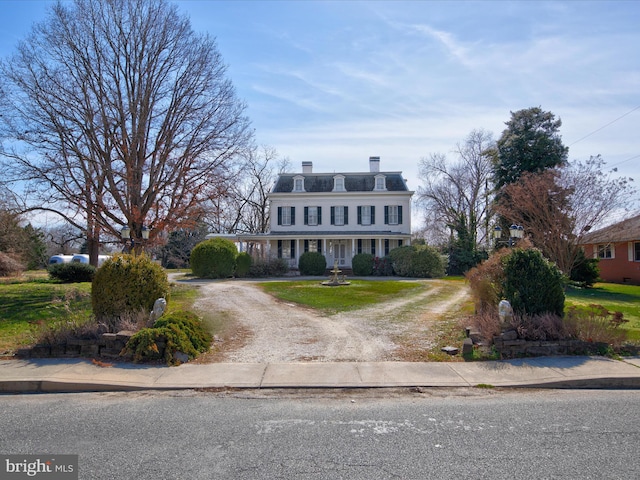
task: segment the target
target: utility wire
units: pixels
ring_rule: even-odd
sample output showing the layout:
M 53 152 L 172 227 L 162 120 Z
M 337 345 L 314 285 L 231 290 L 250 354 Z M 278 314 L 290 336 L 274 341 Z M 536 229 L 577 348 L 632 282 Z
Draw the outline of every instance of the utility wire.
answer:
M 614 123 L 628 115 L 637 110 L 640 109 L 640 105 L 636 107 L 617 118 L 599 128 L 570 144 L 569 147 L 574 145 L 579 142 L 583 140 L 600 131 Z

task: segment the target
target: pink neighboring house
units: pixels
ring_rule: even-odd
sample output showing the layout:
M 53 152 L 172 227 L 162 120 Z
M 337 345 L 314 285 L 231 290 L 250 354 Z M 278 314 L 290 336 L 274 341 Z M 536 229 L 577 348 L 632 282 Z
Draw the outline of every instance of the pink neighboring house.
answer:
M 600 276 L 605 282 L 620 283 L 627 283 L 640 285 L 640 215 L 595 231 L 587 233 L 582 240 L 581 244 L 585 251 L 585 256 L 599 259 Z

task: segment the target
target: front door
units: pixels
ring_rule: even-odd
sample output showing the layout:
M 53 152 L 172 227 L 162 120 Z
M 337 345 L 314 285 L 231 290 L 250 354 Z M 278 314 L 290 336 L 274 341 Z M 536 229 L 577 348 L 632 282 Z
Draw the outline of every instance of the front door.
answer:
M 333 252 L 334 261 L 336 261 L 339 266 L 343 266 L 347 265 L 347 254 L 348 250 L 347 245 L 347 240 L 338 240 L 333 242 Z

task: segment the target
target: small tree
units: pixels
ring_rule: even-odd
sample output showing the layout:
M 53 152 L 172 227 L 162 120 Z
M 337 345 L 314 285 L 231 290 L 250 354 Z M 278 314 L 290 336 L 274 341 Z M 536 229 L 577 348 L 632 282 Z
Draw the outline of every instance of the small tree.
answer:
M 213 238 L 202 242 L 195 246 L 191 253 L 190 262 L 192 273 L 196 276 L 203 278 L 226 278 L 231 276 L 235 273 L 236 264 L 237 250 L 233 242 L 223 238 Z

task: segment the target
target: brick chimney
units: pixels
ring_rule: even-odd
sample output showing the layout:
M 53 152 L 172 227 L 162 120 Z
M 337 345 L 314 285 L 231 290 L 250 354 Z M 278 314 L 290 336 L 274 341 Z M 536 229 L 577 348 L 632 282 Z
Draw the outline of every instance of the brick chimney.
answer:
M 302 173 L 312 173 L 313 167 L 313 165 L 311 161 L 303 161 L 302 164 Z
M 369 159 L 370 172 L 372 173 L 376 173 L 380 171 L 380 157 L 378 156 L 370 156 Z

